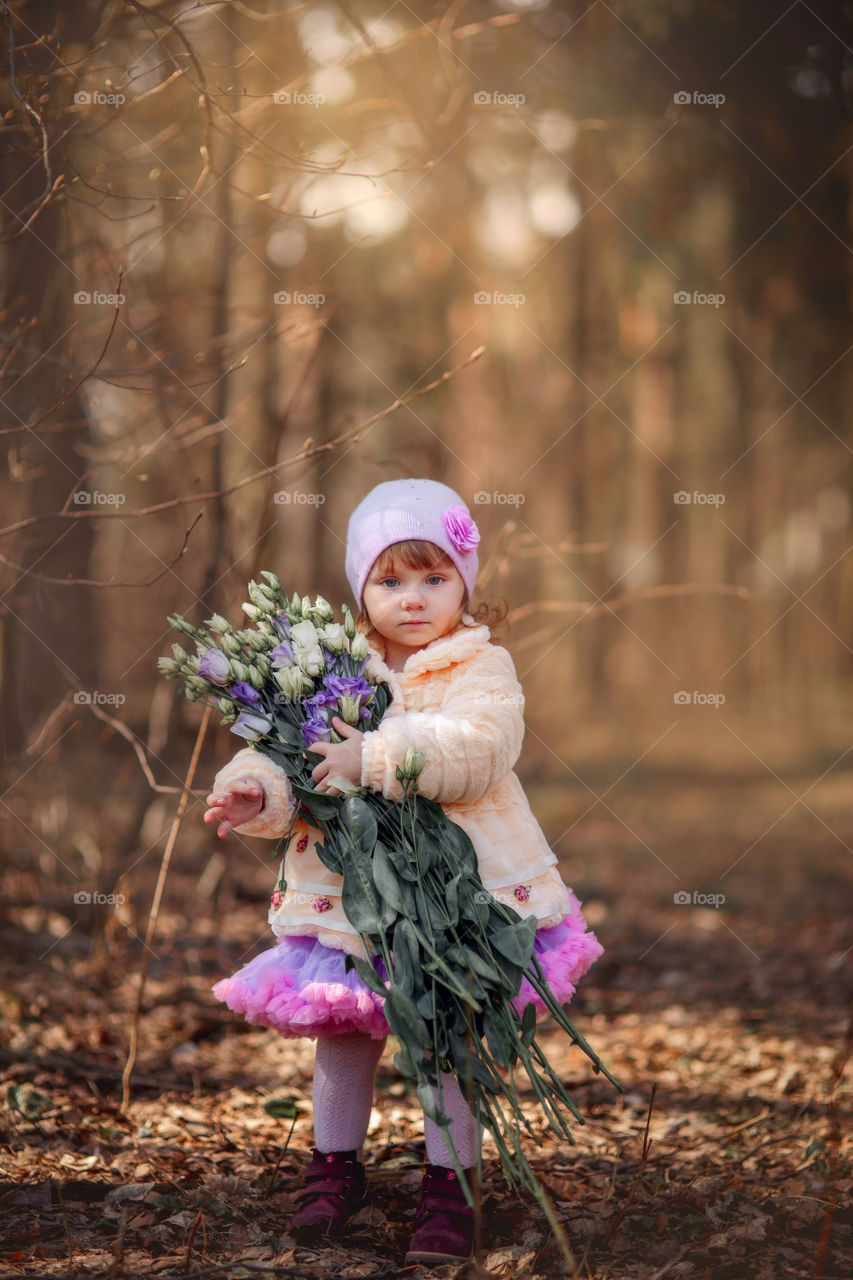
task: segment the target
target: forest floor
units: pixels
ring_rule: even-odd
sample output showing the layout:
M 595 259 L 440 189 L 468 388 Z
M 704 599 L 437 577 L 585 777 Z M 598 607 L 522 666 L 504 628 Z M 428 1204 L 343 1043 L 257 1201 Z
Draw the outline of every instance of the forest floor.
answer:
M 549 831 L 571 830 L 559 844 L 564 868 L 606 950 L 583 983 L 571 1015 L 626 1090 L 620 1094 L 547 1022 L 541 1040 L 586 1118 L 572 1146 L 547 1135 L 531 1102 L 527 1111 L 542 1140 L 528 1153 L 563 1222 L 574 1257 L 566 1259 L 534 1200 L 507 1191 L 491 1143 L 485 1143 L 479 1263 L 429 1270 L 403 1265 L 424 1156 L 420 1112 L 409 1086 L 383 1055 L 365 1157 L 370 1197 L 345 1240 L 314 1249 L 296 1246 L 284 1229 L 311 1142 L 311 1044 L 247 1026 L 214 1001 L 209 987 L 264 946 L 264 902 L 273 877 L 259 842 L 224 859 L 200 835 L 197 811 L 169 875 L 152 956 L 131 1106 L 121 1114 L 121 1081 L 159 848 L 120 883 L 128 899 L 118 911 L 72 902 L 72 887 L 31 868 L 23 853 L 11 856 L 0 935 L 5 962 L 0 987 L 0 1068 L 4 1081 L 0 1126 L 0 1275 L 44 1277 L 369 1277 L 425 1276 L 582 1277 L 597 1280 L 850 1280 L 853 1275 L 853 1146 L 850 1129 L 851 822 L 848 785 L 816 786 L 800 806 L 760 780 L 643 778 L 637 772 L 600 807 L 560 789 L 529 787 L 534 806 Z M 802 796 L 810 780 L 791 777 L 785 784 Z

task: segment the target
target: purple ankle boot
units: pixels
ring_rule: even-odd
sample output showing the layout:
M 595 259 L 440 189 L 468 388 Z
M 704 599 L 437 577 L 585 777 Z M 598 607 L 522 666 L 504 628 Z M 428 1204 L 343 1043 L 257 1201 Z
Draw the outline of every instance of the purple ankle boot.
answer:
M 312 1159 L 305 1171 L 305 1186 L 296 1196 L 301 1205 L 286 1226 L 287 1232 L 301 1243 L 311 1243 L 321 1236 L 341 1234 L 349 1217 L 360 1207 L 365 1197 L 365 1167 L 358 1161 L 356 1149 L 342 1152 L 322 1153 L 314 1148 Z
M 474 1213 L 467 1203 L 458 1177 L 454 1170 L 427 1164 L 413 1232 L 406 1257 L 406 1263 L 438 1263 L 450 1260 L 469 1259 L 473 1254 Z M 470 1186 L 475 1171 L 471 1169 L 465 1171 Z

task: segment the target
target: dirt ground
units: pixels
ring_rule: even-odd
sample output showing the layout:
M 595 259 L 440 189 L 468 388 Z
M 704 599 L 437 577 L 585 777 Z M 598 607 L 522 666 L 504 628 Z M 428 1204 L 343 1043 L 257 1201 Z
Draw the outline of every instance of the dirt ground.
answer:
M 283 1229 L 311 1143 L 311 1045 L 243 1024 L 211 998 L 210 985 L 269 942 L 262 921 L 273 874 L 263 846 L 212 856 L 192 813 L 169 874 L 151 961 L 132 1102 L 122 1115 L 120 1085 L 160 844 L 119 881 L 99 886 L 125 895 L 123 905 L 73 903 L 74 880 L 46 854 L 38 866 L 16 826 L 8 835 L 2 937 L 0 1068 L 4 1078 L 0 1167 L 0 1275 L 49 1277 L 413 1276 L 587 1277 L 591 1280 L 850 1280 L 853 1274 L 850 1096 L 851 820 L 847 785 L 827 779 L 794 808 L 775 784 L 747 779 L 643 776 L 638 769 L 595 808 L 581 791 L 530 786 L 531 800 L 552 835 L 570 827 L 558 843 L 563 869 L 606 949 L 574 1001 L 573 1018 L 626 1089 L 620 1095 L 547 1023 L 542 1039 L 585 1117 L 573 1146 L 549 1138 L 531 1102 L 528 1111 L 542 1141 L 529 1152 L 564 1226 L 574 1256 L 565 1258 L 535 1202 L 508 1192 L 487 1141 L 478 1264 L 432 1271 L 402 1265 L 424 1157 L 419 1108 L 385 1052 L 365 1152 L 370 1198 L 345 1240 L 315 1250 L 297 1247 Z M 20 822 L 35 825 L 37 797 L 18 789 L 13 806 Z M 801 796 L 811 780 L 791 777 L 786 783 Z

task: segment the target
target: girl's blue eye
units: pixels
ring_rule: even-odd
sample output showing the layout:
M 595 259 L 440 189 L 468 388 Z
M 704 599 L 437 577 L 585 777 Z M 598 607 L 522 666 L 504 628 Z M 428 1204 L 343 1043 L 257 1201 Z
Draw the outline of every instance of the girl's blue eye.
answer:
M 431 582 L 435 581 L 439 583 L 443 582 L 444 580 L 443 576 L 439 574 L 434 574 L 429 577 L 427 581 Z

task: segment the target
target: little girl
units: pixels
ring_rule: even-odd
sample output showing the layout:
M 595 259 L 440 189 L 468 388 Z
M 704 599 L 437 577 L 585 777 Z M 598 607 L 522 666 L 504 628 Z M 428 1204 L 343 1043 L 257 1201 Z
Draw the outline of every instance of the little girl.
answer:
M 523 697 L 510 656 L 468 612 L 477 571 L 478 529 L 457 493 L 444 485 L 424 478 L 379 483 L 355 509 L 347 529 L 346 572 L 370 646 L 366 673 L 389 683 L 393 700 L 377 729 L 365 734 L 336 717 L 332 724 L 342 742 L 317 743 L 310 749 L 323 760 L 312 770 L 317 790 L 337 793 L 331 780 L 343 778 L 400 801 L 403 792 L 396 775 L 410 746 L 422 752 L 426 761 L 417 781 L 421 795 L 437 802 L 471 837 L 485 889 L 523 915 L 536 915 L 538 926 L 535 950 L 557 999 L 568 1003 L 577 982 L 603 950 L 583 920 L 577 900 L 558 874 L 555 857 L 532 813 L 514 769 L 523 738 Z M 365 1176 L 359 1153 L 365 1139 L 372 1104 L 375 1072 L 389 1029 L 382 1011 L 383 1000 L 344 967 L 347 952 L 363 955 L 360 940 L 341 906 L 342 878 L 326 869 L 313 848 L 322 835 L 302 822 L 296 825 L 281 874 L 287 888 L 273 892 L 269 919 L 279 942 L 213 989 L 215 995 L 252 1022 L 273 1027 L 287 1037 L 309 1036 L 317 1041 L 313 1086 L 315 1148 L 288 1232 L 301 1242 L 340 1232 L 364 1198 Z M 230 830 L 277 839 L 288 829 L 296 807 L 286 774 L 269 758 L 247 747 L 217 774 L 205 818 L 223 838 Z M 440 1128 L 424 1116 L 428 1164 L 406 1263 L 454 1260 L 471 1256 L 473 1221 Z M 453 1075 L 442 1075 L 442 1103 L 461 1165 L 473 1173 L 478 1161 L 480 1130 Z M 545 1010 L 525 979 L 518 1008 L 532 1000 Z

